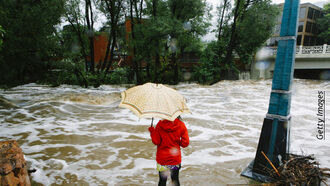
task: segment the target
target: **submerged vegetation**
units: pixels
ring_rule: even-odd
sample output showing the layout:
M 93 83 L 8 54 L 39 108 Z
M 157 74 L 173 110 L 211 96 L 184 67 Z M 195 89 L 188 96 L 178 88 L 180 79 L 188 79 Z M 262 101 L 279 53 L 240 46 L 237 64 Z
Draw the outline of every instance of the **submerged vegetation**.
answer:
M 162 83 L 175 84 L 183 80 L 183 69 L 181 63 L 187 62 L 186 54 L 197 56 L 198 60 L 194 62 L 195 67 L 188 69 L 192 75 L 191 80 L 209 84 L 228 78 L 225 72 L 237 73 L 239 71 L 233 57 L 239 57 L 241 63 L 249 65 L 257 51 L 271 35 L 279 9 L 268 0 L 255 1 L 245 0 L 237 0 L 233 6 L 226 0 L 217 8 L 218 20 L 215 31 L 216 39 L 210 42 L 203 42 L 202 37 L 209 31 L 211 17 L 210 13 L 211 7 L 205 0 L 168 0 L 164 1 L 156 0 L 66 0 L 50 0 L 38 1 L 24 0 L 22 1 L 0 1 L 0 75 L 0 86 L 13 86 L 33 82 L 49 84 L 56 86 L 62 84 L 75 84 L 83 86 L 98 86 L 102 84 L 134 83 L 139 84 L 149 81 Z M 98 35 L 104 34 L 108 39 L 101 60 L 97 61 L 95 57 L 99 52 L 94 43 Z M 95 25 L 102 25 L 97 29 Z M 120 60 L 124 61 L 122 66 Z

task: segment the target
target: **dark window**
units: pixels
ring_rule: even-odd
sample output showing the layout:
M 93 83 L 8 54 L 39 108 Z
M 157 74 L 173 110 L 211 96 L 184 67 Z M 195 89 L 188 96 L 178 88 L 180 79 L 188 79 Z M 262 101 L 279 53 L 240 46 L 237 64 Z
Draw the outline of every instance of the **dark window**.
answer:
M 310 40 L 310 46 L 315 46 L 316 40 L 316 38 L 315 37 L 311 37 Z
M 313 9 L 309 7 L 308 10 L 308 15 L 307 16 L 309 19 L 313 19 L 313 15 L 314 9 Z
M 321 12 L 317 10 L 315 10 L 314 15 L 314 19 L 316 19 L 320 18 L 320 16 Z
M 312 33 L 314 34 L 318 34 L 318 31 L 317 26 L 314 22 L 312 25 Z
M 307 32 L 311 33 L 312 29 L 312 23 L 311 22 L 307 22 L 305 32 Z
M 301 45 L 301 41 L 302 35 L 298 35 L 297 38 L 297 45 Z
M 304 39 L 304 44 L 302 45 L 306 46 L 310 46 L 310 38 L 312 37 L 308 36 L 305 36 Z
M 321 45 L 325 44 L 323 39 L 319 38 L 316 38 L 316 45 Z
M 298 32 L 303 32 L 303 30 L 304 22 L 299 22 L 298 27 Z

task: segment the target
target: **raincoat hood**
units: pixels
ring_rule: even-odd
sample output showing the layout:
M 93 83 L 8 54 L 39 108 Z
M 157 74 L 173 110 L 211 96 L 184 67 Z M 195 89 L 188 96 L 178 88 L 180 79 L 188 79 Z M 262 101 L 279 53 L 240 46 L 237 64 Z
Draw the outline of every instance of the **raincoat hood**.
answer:
M 164 130 L 168 132 L 172 132 L 177 130 L 180 126 L 179 121 L 179 119 L 175 119 L 174 121 L 165 120 L 161 120 L 163 121 L 159 123 L 160 127 Z

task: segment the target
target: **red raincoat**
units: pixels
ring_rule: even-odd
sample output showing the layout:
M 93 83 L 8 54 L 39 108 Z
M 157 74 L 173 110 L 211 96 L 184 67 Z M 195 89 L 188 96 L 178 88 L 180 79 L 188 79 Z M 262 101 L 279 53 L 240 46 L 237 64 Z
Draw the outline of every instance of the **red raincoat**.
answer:
M 181 163 L 181 151 L 180 146 L 184 148 L 189 145 L 189 138 L 187 129 L 184 123 L 178 119 L 176 119 L 172 122 L 167 120 L 160 120 L 155 128 L 153 127 L 149 127 L 150 134 L 152 141 L 157 147 L 156 160 L 158 164 L 163 165 L 177 165 Z

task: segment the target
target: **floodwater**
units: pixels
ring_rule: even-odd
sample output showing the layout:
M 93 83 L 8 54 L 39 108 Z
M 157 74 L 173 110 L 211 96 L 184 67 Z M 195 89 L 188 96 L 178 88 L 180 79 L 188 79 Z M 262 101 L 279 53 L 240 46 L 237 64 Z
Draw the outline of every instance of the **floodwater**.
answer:
M 118 108 L 121 93 L 131 85 L 113 86 L 102 86 L 98 88 L 82 88 L 74 86 L 63 85 L 59 87 L 51 87 L 34 84 L 28 84 L 7 90 L 0 90 L 0 140 L 17 140 L 24 152 L 26 160 L 38 171 L 32 174 L 33 185 L 156 185 L 158 181 L 155 158 L 156 147 L 151 142 L 148 130 L 150 119 L 139 119 L 128 109 Z M 239 81 L 222 81 L 211 86 L 204 86 L 196 84 L 180 84 L 173 87 L 185 96 L 192 113 L 182 116 L 190 135 L 190 145 L 183 150 L 182 168 L 180 172 L 181 185 L 211 185 L 244 184 L 254 183 L 249 179 L 239 175 L 254 158 L 264 117 L 267 112 L 271 87 L 271 80 L 241 80 Z M 330 167 L 330 109 L 326 110 L 326 140 L 320 140 L 316 138 L 317 131 L 318 91 L 326 91 L 326 109 L 330 103 L 330 81 L 298 80 L 294 79 L 291 109 L 292 120 L 291 125 L 291 152 L 299 154 L 314 154 L 323 167 Z

